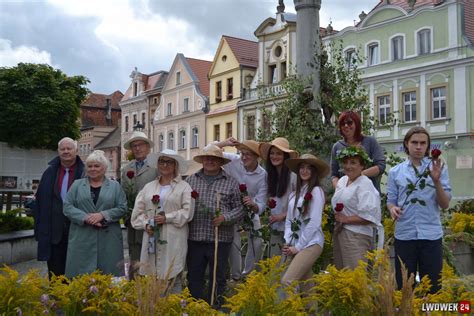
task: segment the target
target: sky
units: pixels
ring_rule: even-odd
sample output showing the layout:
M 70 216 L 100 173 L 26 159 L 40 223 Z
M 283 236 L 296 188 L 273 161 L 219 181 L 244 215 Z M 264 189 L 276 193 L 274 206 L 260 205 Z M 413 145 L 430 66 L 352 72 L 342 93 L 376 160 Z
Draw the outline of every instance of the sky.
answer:
M 0 67 L 15 67 L 19 62 L 46 63 L 61 70 L 69 76 L 84 75 L 91 81 L 87 86 L 92 92 L 110 94 L 117 90 L 125 92 L 131 82 L 130 75 L 135 67 L 142 73 L 147 74 L 162 70 L 168 71 L 177 53 L 182 53 L 187 57 L 212 60 L 222 34 L 257 41 L 253 33 L 262 22 L 269 17 L 275 17 L 278 0 L 61 0 L 0 0 Z M 325 28 L 331 20 L 334 29 L 339 30 L 354 24 L 363 9 L 367 14 L 379 1 L 375 0 L 322 0 L 320 15 L 320 25 Z M 295 12 L 293 1 L 285 0 L 285 12 Z

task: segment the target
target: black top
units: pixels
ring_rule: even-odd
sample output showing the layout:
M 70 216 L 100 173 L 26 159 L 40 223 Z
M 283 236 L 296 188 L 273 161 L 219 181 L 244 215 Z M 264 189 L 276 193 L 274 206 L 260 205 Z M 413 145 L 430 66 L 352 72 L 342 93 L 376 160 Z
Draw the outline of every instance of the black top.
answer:
M 94 203 L 95 206 L 97 203 L 98 198 L 100 193 L 101 187 L 99 187 L 95 188 L 91 186 L 90 189 L 91 193 L 91 197 Z

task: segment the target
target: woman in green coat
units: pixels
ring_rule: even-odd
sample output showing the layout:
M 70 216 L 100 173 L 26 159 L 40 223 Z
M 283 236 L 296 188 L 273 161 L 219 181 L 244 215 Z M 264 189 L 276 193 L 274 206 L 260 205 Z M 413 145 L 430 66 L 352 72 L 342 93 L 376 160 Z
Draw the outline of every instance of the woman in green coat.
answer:
M 118 182 L 107 179 L 105 175 L 108 165 L 108 161 L 101 150 L 96 150 L 86 158 L 86 178 L 74 181 L 64 203 L 63 213 L 71 220 L 66 263 L 66 276 L 71 278 L 83 274 L 91 273 L 98 270 L 105 274 L 120 276 L 124 275 L 124 259 L 122 233 L 119 221 L 125 214 L 127 210 L 127 203 L 125 194 Z

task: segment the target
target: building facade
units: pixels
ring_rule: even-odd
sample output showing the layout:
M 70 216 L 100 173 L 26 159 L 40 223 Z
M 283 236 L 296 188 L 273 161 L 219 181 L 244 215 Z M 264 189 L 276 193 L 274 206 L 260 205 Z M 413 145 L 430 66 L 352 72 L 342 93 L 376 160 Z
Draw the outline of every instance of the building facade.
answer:
M 247 40 L 228 36 L 222 36 L 220 41 L 209 73 L 210 85 L 210 109 L 206 117 L 207 143 L 214 141 L 221 141 L 230 137 L 242 139 L 238 133 L 238 119 L 237 104 L 242 98 L 245 90 L 249 88 L 251 82 L 254 78 L 258 64 L 258 49 L 257 42 Z
M 364 61 L 357 66 L 363 73 L 363 81 L 368 91 L 373 114 L 376 119 L 375 136 L 388 153 L 403 153 L 402 140 L 407 131 L 414 126 L 424 126 L 432 136 L 432 148 L 441 148 L 449 169 L 455 199 L 474 198 L 472 189 L 474 182 L 472 177 L 474 100 L 474 2 L 455 0 L 428 0 L 410 1 L 392 0 L 379 2 L 370 13 L 360 15 L 361 21 L 355 26 L 348 27 L 335 34 L 323 38 L 324 42 L 342 41 L 348 68 L 353 61 L 352 56 L 356 53 L 364 57 Z
M 208 110 L 209 98 L 209 81 L 207 77 L 211 64 L 209 61 L 187 58 L 182 54 L 178 53 L 176 56 L 163 87 L 158 107 L 154 115 L 153 124 L 155 151 L 159 152 L 165 149 L 171 149 L 176 151 L 184 158 L 190 160 L 205 146 L 206 135 L 205 114 Z
M 131 83 L 119 105 L 122 111 L 121 138 L 121 144 L 125 143 L 130 137 L 135 127 L 138 128 L 144 132 L 148 137 L 154 141 L 153 124 L 153 117 L 158 106 L 164 84 L 168 75 L 167 71 L 159 71 L 149 74 L 144 74 L 140 72 L 135 68 L 130 75 Z M 122 150 L 122 162 L 126 162 L 126 150 Z

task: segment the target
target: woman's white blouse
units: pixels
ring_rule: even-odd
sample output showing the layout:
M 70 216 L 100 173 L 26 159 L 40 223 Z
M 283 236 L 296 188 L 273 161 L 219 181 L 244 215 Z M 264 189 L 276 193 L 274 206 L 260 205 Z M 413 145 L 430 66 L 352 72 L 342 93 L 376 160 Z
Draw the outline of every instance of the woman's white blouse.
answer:
M 304 196 L 307 190 L 307 186 L 306 185 L 302 187 L 297 203 L 297 207 L 295 209 L 295 191 L 291 193 L 288 206 L 288 211 L 285 223 L 285 241 L 287 245 L 294 246 L 299 251 L 317 243 L 322 249 L 324 245 L 324 236 L 321 225 L 323 208 L 325 203 L 325 196 L 323 190 L 319 187 L 314 187 L 311 193 L 313 197 L 309 205 L 308 212 L 300 218 L 301 223 L 299 232 L 298 233 L 299 239 L 292 238 L 291 223 L 292 220 L 299 217 L 300 215 L 298 208 L 302 206 Z M 306 224 L 305 222 L 306 218 L 310 220 Z
M 348 177 L 344 176 L 338 180 L 335 192 L 332 199 L 332 206 L 334 210 L 336 203 L 344 203 L 343 215 L 350 216 L 356 215 L 374 224 L 362 225 L 344 224 L 343 227 L 353 232 L 362 234 L 373 237 L 373 228 L 377 226 L 381 226 L 380 222 L 381 218 L 381 205 L 379 192 L 374 188 L 372 181 L 367 177 L 361 174 L 355 181 L 348 185 L 347 186 Z

